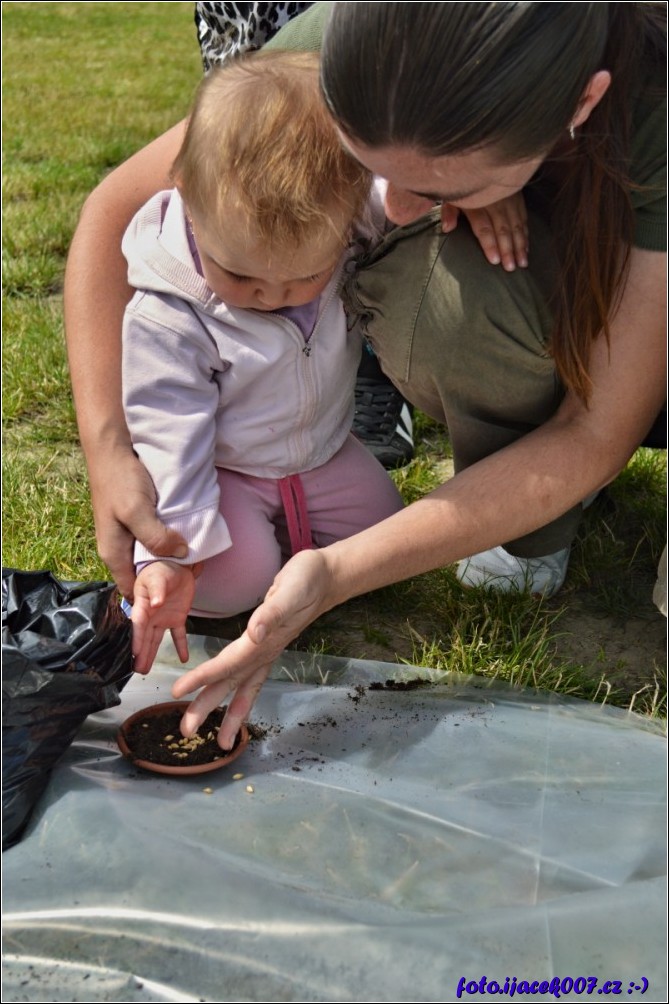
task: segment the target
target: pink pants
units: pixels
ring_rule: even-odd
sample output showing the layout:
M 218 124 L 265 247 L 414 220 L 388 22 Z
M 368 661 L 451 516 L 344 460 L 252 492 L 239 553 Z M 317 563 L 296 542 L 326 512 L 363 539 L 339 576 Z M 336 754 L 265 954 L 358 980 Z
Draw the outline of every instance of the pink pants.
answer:
M 286 513 L 277 480 L 250 476 L 219 468 L 218 477 L 221 495 L 220 510 L 228 525 L 233 543 L 231 547 L 207 560 L 198 580 L 192 613 L 197 616 L 226 617 L 254 608 L 261 602 L 274 578 L 291 553 Z M 368 450 L 351 434 L 339 452 L 327 464 L 298 476 L 304 490 L 313 544 L 318 548 L 352 535 L 386 518 L 402 508 L 401 498 L 388 474 Z

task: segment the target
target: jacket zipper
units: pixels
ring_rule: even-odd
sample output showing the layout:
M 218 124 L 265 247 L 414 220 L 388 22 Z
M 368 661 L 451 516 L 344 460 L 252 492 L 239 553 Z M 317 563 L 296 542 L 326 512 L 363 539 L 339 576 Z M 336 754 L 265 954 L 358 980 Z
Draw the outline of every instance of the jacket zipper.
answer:
M 333 299 L 338 296 L 343 286 L 344 276 L 343 270 L 337 282 L 332 288 L 322 308 L 312 331 L 309 341 L 305 342 L 303 335 L 297 324 L 279 313 L 271 312 L 271 315 L 291 329 L 302 343 L 301 351 L 307 361 L 310 358 L 315 339 L 322 322 L 328 311 Z M 317 410 L 317 396 L 311 368 L 307 363 L 302 369 L 306 390 L 301 429 L 306 429 L 312 422 Z M 308 453 L 306 441 L 307 437 L 305 431 L 300 431 L 298 468 L 303 470 Z

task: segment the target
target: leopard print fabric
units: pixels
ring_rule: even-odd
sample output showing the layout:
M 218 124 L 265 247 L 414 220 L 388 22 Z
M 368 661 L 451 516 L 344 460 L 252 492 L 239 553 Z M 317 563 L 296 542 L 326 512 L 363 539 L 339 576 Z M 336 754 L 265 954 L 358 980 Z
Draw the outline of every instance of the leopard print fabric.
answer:
M 312 6 L 312 2 L 258 2 L 250 3 L 214 2 L 197 2 L 195 6 L 195 21 L 205 73 L 230 57 L 248 51 L 261 48 L 288 21 Z

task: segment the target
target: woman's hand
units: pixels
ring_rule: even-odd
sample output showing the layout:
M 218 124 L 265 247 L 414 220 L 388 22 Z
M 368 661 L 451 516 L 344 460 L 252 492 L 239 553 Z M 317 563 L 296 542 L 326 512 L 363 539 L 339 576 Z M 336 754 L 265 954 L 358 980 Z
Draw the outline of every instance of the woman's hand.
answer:
M 154 554 L 164 557 L 185 558 L 188 552 L 186 541 L 176 531 L 166 528 L 156 516 L 156 503 L 154 486 L 146 470 L 129 447 L 119 447 L 115 452 L 99 453 L 92 461 L 89 453 L 89 473 L 98 547 L 101 558 L 109 568 L 120 592 L 132 602 L 135 579 L 133 556 L 134 540 L 138 540 Z
M 528 267 L 529 235 L 525 200 L 521 191 L 509 197 L 482 209 L 459 210 L 455 207 L 448 204 L 442 204 L 442 230 L 447 233 L 455 229 L 459 212 L 463 212 L 487 259 L 492 264 L 501 264 L 506 271 L 514 271 L 516 267 Z
M 492 264 L 501 264 L 506 271 L 513 271 L 517 267 L 528 267 L 529 238 L 525 200 L 521 191 L 484 208 L 476 209 L 462 209 L 447 203 L 441 203 L 442 231 L 447 234 L 456 228 L 460 211 L 466 216 L 473 232 L 477 238 L 488 261 Z M 434 200 L 400 189 L 389 183 L 385 194 L 385 210 L 389 220 L 398 225 L 405 225 L 427 213 L 437 205 Z
M 241 725 L 247 718 L 276 658 L 299 633 L 318 616 L 334 604 L 329 601 L 330 573 L 327 560 L 322 551 L 311 550 L 300 552 L 289 561 L 276 577 L 263 602 L 254 612 L 243 635 L 231 643 L 217 656 L 185 674 L 172 687 L 173 696 L 179 700 L 197 688 L 204 687 L 187 710 L 181 722 L 182 733 L 186 736 L 192 735 L 210 712 L 230 697 L 227 712 L 218 734 L 219 745 L 226 750 L 231 748 Z

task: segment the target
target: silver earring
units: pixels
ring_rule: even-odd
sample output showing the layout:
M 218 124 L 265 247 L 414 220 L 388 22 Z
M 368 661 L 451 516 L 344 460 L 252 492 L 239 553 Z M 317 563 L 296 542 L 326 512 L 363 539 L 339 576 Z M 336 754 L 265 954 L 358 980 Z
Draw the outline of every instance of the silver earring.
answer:
M 575 139 L 575 129 L 573 123 L 570 125 L 568 130 L 570 138 L 573 142 Z

